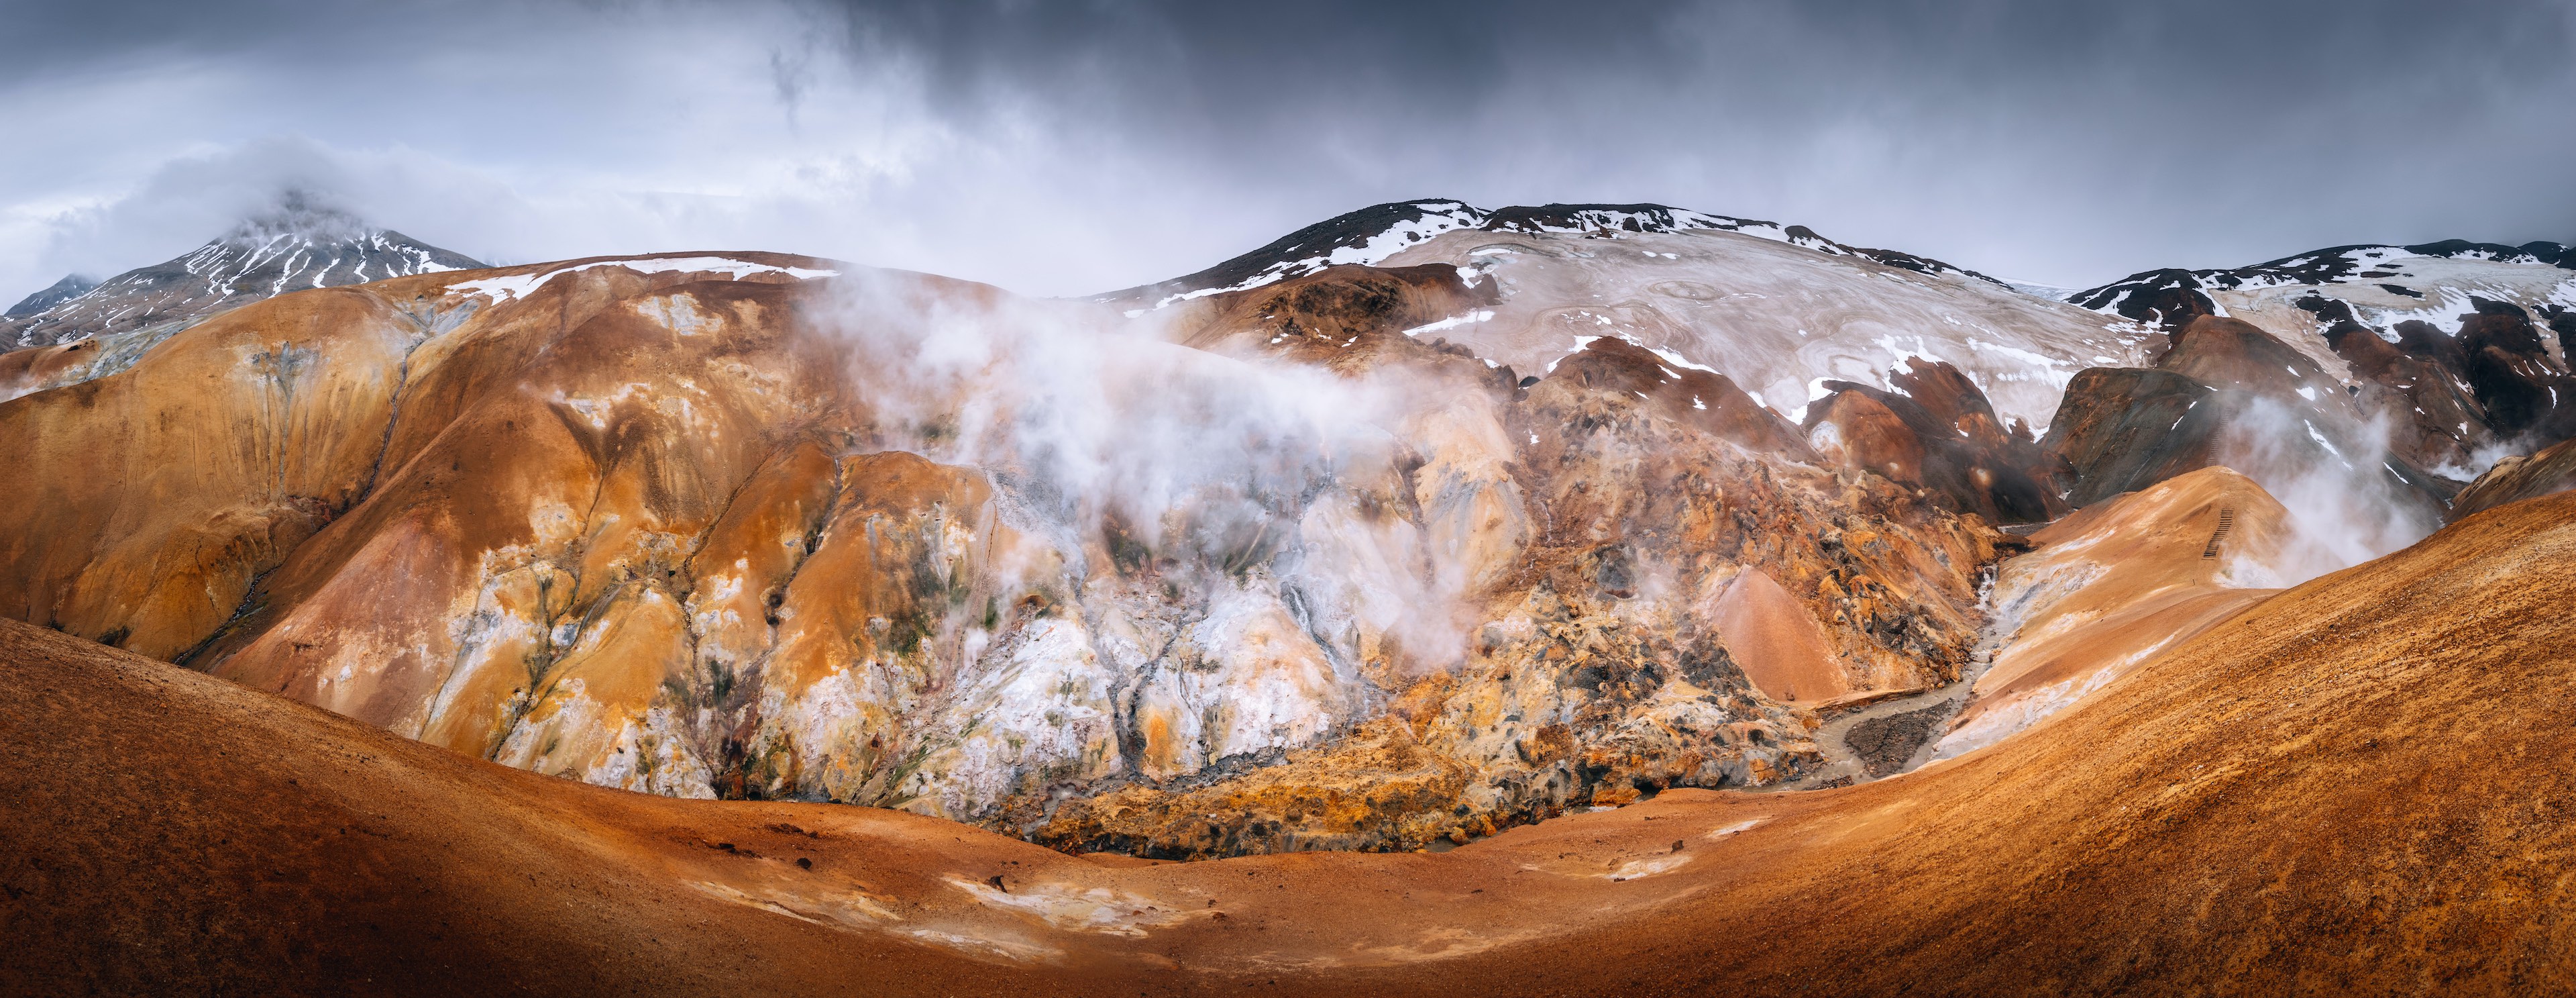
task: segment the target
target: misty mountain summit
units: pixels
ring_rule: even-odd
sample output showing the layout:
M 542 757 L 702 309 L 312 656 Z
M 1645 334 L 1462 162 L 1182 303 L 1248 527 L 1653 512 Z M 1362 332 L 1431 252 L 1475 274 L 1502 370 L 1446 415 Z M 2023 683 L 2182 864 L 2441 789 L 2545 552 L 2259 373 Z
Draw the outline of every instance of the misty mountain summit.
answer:
M 94 277 L 80 274 L 70 274 L 48 287 L 24 298 L 4 312 L 0 312 L 0 317 L 15 318 L 34 315 L 97 287 L 100 281 Z
M 485 264 L 289 193 L 271 208 L 242 221 L 226 233 L 181 256 L 99 281 L 73 275 L 19 302 L 0 319 L 0 350 L 71 343 L 112 333 L 182 324 L 291 290 L 348 285 L 431 272 L 480 268 Z

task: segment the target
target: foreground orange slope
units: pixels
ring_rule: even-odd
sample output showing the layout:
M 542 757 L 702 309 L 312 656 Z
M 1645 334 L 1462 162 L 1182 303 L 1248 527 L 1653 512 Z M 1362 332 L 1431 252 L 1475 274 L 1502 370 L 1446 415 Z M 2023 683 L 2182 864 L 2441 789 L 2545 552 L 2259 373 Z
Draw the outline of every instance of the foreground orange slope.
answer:
M 599 789 L 468 760 L 291 702 L 19 624 L 0 622 L 0 887 L 0 990 L 184 993 L 1604 993 L 2563 993 L 2571 989 L 2570 870 L 2576 870 L 2576 737 L 2564 720 L 2576 683 L 2576 495 L 2556 495 L 2471 516 L 2405 552 L 2301 586 L 2207 632 L 2047 723 L 1987 750 L 1901 777 L 1834 791 L 1777 795 L 1673 791 L 1645 804 L 1525 827 L 1443 854 L 1300 854 L 1169 865 L 1071 857 L 933 819 L 843 806 L 669 800 Z

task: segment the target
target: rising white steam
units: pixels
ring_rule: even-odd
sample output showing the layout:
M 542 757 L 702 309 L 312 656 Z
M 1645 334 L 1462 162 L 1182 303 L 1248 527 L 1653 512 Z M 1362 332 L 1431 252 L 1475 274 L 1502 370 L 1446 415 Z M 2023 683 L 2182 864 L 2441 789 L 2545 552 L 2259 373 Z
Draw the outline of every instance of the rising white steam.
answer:
M 852 340 L 852 379 L 883 449 L 911 450 L 938 462 L 977 468 L 1087 548 L 1106 535 L 1141 546 L 1159 570 L 1210 585 L 1218 578 L 1259 570 L 1280 580 L 1311 630 L 1330 631 L 1325 622 L 1358 618 L 1440 663 L 1457 644 L 1461 573 L 1440 571 L 1413 519 L 1407 468 L 1421 461 L 1400 434 L 1421 395 L 1403 390 L 1404 375 L 1339 376 L 1316 367 L 1246 360 L 1176 345 L 1156 323 L 1130 321 L 1085 303 L 1025 299 L 963 282 L 926 282 L 916 275 L 858 270 L 839 281 L 823 324 Z
M 2389 554 L 2429 535 L 2440 523 L 2439 509 L 2429 497 L 2400 483 L 2388 443 L 2391 433 L 2384 417 L 2362 420 L 2330 416 L 2316 409 L 2290 406 L 2272 399 L 2257 397 L 2235 415 L 2218 447 L 2218 461 L 2251 477 L 2287 509 L 2294 536 L 2272 565 L 2231 564 L 2231 584 L 2265 588 L 2289 586 Z

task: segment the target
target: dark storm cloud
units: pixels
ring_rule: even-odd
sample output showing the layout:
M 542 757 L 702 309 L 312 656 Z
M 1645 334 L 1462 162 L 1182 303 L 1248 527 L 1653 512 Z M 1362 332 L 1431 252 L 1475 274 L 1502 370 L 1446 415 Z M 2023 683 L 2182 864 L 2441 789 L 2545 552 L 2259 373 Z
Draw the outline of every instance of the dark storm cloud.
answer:
M 47 283 L 63 269 L 157 260 L 281 182 L 327 187 L 378 220 L 480 255 L 513 259 L 692 246 L 759 246 L 940 271 L 1056 294 L 1102 289 L 1190 271 L 1321 217 L 1380 200 L 1444 195 L 1488 204 L 1648 200 L 1809 225 L 1843 240 L 1899 248 L 2022 279 L 2079 285 L 2155 266 L 2238 264 L 2353 241 L 2576 239 L 2576 193 L 2562 178 L 2576 147 L 2576 30 L 2569 3 L 2080 4 L 2076 3 L 1379 3 L 1375 4 L 682 2 L 329 4 L 223 3 L 10 5 L 0 90 L 17 156 L 0 158 L 0 292 Z
M 1306 215 L 1377 197 L 1451 195 L 1480 200 L 1665 200 L 1716 211 L 1785 216 L 1852 238 L 1959 256 L 1969 263 L 2073 283 L 2153 265 L 2233 263 L 2353 239 L 2576 239 L 2576 197 L 2561 179 L 2576 142 L 2568 4 L 2254 3 L 1640 4 L 1636 3 L 1315 4 L 1311 5 L 922 3 L 841 5 L 853 57 L 919 60 L 954 114 L 1024 102 L 1203 163 L 1210 173 L 1313 193 Z

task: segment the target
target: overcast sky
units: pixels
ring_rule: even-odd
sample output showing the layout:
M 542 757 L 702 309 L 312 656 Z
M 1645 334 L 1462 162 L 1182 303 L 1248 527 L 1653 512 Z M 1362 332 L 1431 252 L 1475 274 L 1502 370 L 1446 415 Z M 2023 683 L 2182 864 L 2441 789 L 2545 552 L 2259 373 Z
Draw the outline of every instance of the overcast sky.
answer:
M 105 275 L 182 253 L 292 185 L 316 192 L 380 224 L 494 263 L 681 249 L 775 249 L 969 277 L 1040 295 L 1103 291 L 1197 270 L 1311 222 L 1378 201 L 1448 196 L 1476 203 L 1654 202 L 1810 226 L 1837 240 L 1931 255 L 2007 278 L 2079 287 L 2155 266 L 2237 266 L 2339 242 L 2576 239 L 2576 2 L 2083 3 L 1147 3 L 942 0 L 922 3 L 438 0 L 427 2 L 0 2 L 0 300 L 12 300 L 74 270 Z

